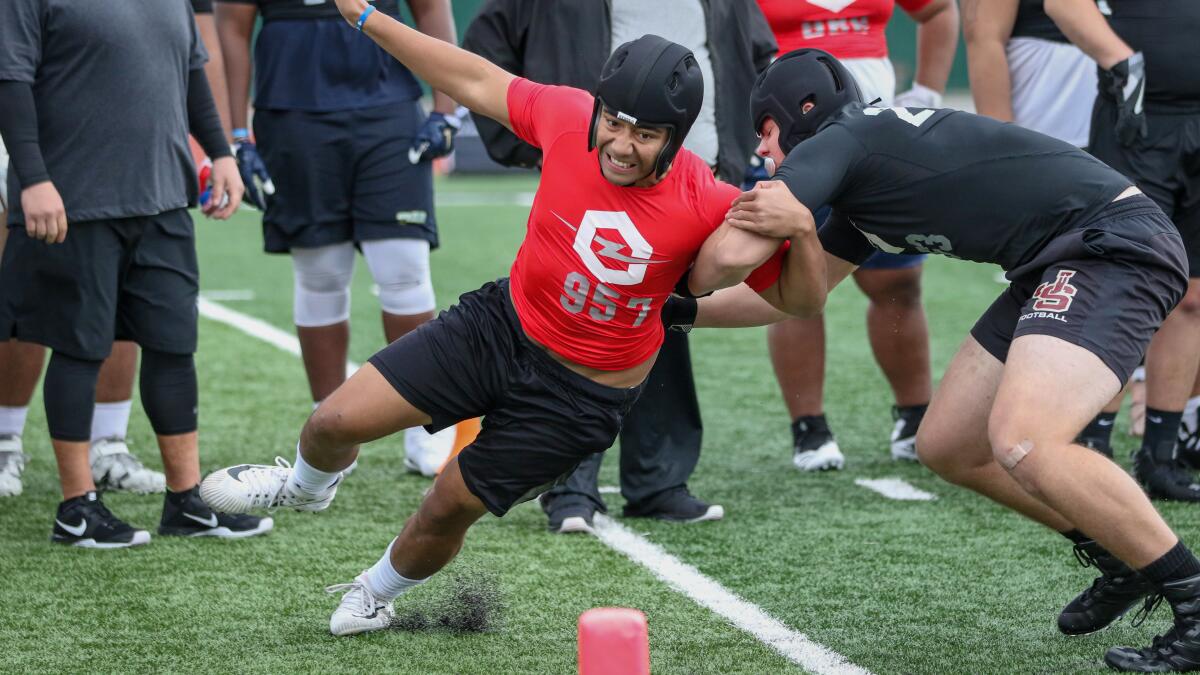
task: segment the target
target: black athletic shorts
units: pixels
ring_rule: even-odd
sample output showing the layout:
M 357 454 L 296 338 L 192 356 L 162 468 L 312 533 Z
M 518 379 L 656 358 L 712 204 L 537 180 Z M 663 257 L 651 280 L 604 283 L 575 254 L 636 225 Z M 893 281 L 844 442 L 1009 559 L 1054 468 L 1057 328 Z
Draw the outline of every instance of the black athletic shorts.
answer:
M 1187 289 L 1187 259 L 1179 233 L 1159 207 L 1143 195 L 1135 195 L 1110 204 L 1079 229 L 1052 239 L 1033 261 L 1007 273 L 1012 282 L 972 328 L 971 335 L 998 360 L 1005 361 L 1012 340 L 1026 334 L 1051 335 L 1082 347 L 1097 355 L 1124 383 L 1140 363 L 1150 339 Z
M 438 243 L 433 198 L 432 165 L 428 161 L 412 164 L 408 152 L 425 116 L 417 100 L 383 107 L 331 112 L 316 112 L 257 109 L 253 124 L 259 151 L 276 190 L 263 217 L 265 251 L 284 254 L 293 247 L 314 248 L 345 242 L 400 238 L 426 239 L 434 249 Z
M 606 387 L 568 369 L 527 339 L 510 301 L 507 278 L 462 295 L 457 304 L 372 356 L 370 361 L 408 402 L 433 417 L 426 429 L 433 433 L 468 418 L 483 416 L 482 429 L 477 439 L 457 456 L 467 486 L 496 516 L 503 516 L 513 505 L 532 499 L 565 478 L 589 455 L 607 450 L 617 437 L 624 419 L 643 387 L 624 389 Z
M 184 208 L 152 216 L 71 223 L 64 243 L 50 244 L 28 238 L 23 226 L 11 228 L 0 268 L 0 339 L 16 338 L 40 344 L 81 360 L 102 360 L 110 353 L 113 340 L 133 340 L 144 347 L 172 354 L 193 354 L 197 344 L 197 317 L 198 271 L 192 219 Z
M 1171 218 L 1180 231 L 1188 256 L 1191 277 L 1200 279 L 1200 114 L 1147 114 L 1148 136 L 1129 147 L 1120 145 L 1114 130 L 1117 111 L 1116 104 L 1104 97 L 1098 97 L 1093 110 L 1088 150 L 1096 157 L 1127 176 Z

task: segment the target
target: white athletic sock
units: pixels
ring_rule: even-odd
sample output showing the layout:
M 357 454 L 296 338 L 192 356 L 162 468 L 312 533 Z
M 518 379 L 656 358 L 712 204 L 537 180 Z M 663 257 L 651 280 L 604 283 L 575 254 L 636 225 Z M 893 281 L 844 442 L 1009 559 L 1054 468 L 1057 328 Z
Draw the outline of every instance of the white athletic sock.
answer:
M 341 472 L 327 472 L 316 469 L 304 461 L 298 443 L 296 458 L 292 468 L 291 482 L 305 493 L 312 494 L 320 494 L 326 491 L 337 479 Z
M 1185 414 L 1194 413 L 1200 406 L 1200 396 L 1196 396 L 1188 399 L 1184 410 Z M 0 407 L 0 411 L 4 410 Z M 0 433 L 4 432 L 0 429 Z
M 23 433 L 28 410 L 28 406 L 13 407 L 4 406 L 0 406 L 0 435 L 14 435 L 20 437 Z
M 394 568 L 391 561 L 391 553 L 396 541 L 395 538 L 389 545 L 381 558 L 367 571 L 365 580 L 367 588 L 376 598 L 385 601 L 391 601 L 409 589 L 425 582 L 428 579 L 415 580 L 409 579 L 399 574 Z
M 95 403 L 90 440 L 94 442 L 101 439 L 110 438 L 125 438 L 127 434 L 129 418 L 132 404 L 131 400 L 107 403 Z

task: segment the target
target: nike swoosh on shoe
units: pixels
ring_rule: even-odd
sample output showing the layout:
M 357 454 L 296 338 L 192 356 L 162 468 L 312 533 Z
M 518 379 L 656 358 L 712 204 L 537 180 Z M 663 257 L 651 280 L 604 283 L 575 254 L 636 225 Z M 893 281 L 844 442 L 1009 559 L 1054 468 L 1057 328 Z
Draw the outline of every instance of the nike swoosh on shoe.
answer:
M 218 526 L 218 520 L 215 513 L 210 513 L 207 518 L 203 518 L 184 511 L 182 515 L 192 520 L 211 528 L 214 528 Z
M 61 520 L 56 519 L 55 522 L 63 529 L 75 537 L 82 536 L 86 529 L 87 522 L 86 519 L 82 519 L 78 525 L 72 526 L 62 522 Z
M 239 475 L 244 471 L 252 467 L 247 464 L 245 465 L 241 465 L 229 468 L 226 472 L 229 477 L 240 482 Z

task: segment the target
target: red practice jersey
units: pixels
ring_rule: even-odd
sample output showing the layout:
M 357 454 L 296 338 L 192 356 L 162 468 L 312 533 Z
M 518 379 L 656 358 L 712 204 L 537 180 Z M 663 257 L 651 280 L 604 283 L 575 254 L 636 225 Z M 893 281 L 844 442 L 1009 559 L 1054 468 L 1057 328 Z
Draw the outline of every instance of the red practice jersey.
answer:
M 919 11 L 933 0 L 757 0 L 775 36 L 781 54 L 805 47 L 824 49 L 838 58 L 882 58 L 888 56 L 885 28 L 897 3 L 908 13 Z
M 527 233 L 511 269 L 511 295 L 523 328 L 532 338 L 571 362 L 602 370 L 626 370 L 646 360 L 661 346 L 664 331 L 659 317 L 663 303 L 695 259 L 703 242 L 721 223 L 739 189 L 716 180 L 707 165 L 690 151 L 680 149 L 667 176 L 652 187 L 623 187 L 610 183 L 600 171 L 598 151 L 588 151 L 588 137 L 594 98 L 587 92 L 569 87 L 541 85 L 519 77 L 509 86 L 508 105 L 511 126 L 519 137 L 543 151 L 543 173 L 527 224 Z M 780 274 L 782 254 L 777 254 L 746 281 L 758 291 L 771 286 Z

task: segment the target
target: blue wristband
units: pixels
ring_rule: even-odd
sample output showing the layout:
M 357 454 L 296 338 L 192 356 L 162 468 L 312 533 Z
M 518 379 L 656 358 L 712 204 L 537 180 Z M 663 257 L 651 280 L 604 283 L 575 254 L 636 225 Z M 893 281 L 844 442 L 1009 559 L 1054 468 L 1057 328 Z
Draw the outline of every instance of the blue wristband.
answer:
M 358 19 L 356 25 L 357 30 L 361 32 L 366 20 L 371 13 L 376 9 L 374 5 L 368 5 L 366 9 L 362 13 Z
M 236 128 L 232 130 L 232 137 L 235 141 L 248 140 L 250 136 L 248 129 L 244 128 Z

